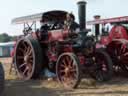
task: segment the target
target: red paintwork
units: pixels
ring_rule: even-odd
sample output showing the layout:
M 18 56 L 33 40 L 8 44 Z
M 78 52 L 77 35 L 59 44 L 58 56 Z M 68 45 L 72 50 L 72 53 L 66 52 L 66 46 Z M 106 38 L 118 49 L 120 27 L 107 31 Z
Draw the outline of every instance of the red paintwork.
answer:
M 16 48 L 16 40 L 13 48 L 14 49 L 10 52 L 10 56 L 13 57 L 14 57 Z
M 127 39 L 128 41 L 128 33 L 125 27 L 121 26 L 115 26 L 111 29 L 110 34 L 109 36 L 111 40 L 114 39 Z
M 63 37 L 62 30 L 56 30 L 48 32 L 48 37 L 49 35 L 48 39 L 49 37 L 49 41 L 62 41 L 63 39 Z
M 65 45 L 64 46 L 63 52 L 73 52 L 72 45 L 67 45 L 69 44 Z
M 51 45 L 50 51 L 49 49 L 47 54 L 49 58 L 49 61 L 56 62 L 58 58 L 58 56 L 56 56 L 56 48 L 55 50 L 56 46 L 55 48 L 56 44 L 55 42 L 64 42 L 66 37 L 68 37 L 69 31 L 70 30 L 64 29 L 59 29 L 61 30 L 56 30 L 48 31 L 48 40 L 46 41 L 40 41 L 43 43 L 47 44 L 51 43 L 52 47 Z M 73 52 L 73 49 L 71 44 L 70 43 L 68 44 L 64 44 L 62 49 L 60 50 L 63 52 Z M 39 34 L 36 32 L 32 32 L 31 34 L 34 39 L 38 39 Z
M 86 61 L 86 58 L 80 53 L 77 54 L 77 55 L 79 59 L 80 63 L 80 64 L 84 65 Z
M 68 38 L 69 30 L 52 30 L 54 31 L 49 31 L 48 34 L 48 41 L 51 42 L 56 42 L 54 41 L 63 42 L 64 41 L 67 36 Z M 48 56 L 50 61 L 56 62 L 58 58 L 54 53 L 55 51 L 56 53 L 55 45 L 53 45 L 52 49 L 48 52 Z M 70 43 L 68 44 L 64 44 L 61 50 L 63 52 L 73 52 L 74 54 L 73 50 L 74 51 L 71 44 Z M 79 59 L 80 63 L 81 64 L 85 64 L 85 57 L 80 53 L 77 54 L 77 55 Z
M 49 40 L 50 41 L 63 41 L 66 36 L 67 38 L 68 34 L 68 30 L 64 30 L 63 29 L 59 30 L 55 30 L 51 31 L 48 32 L 49 38 L 48 36 Z
M 128 32 L 125 27 L 118 25 L 119 26 L 114 26 L 109 33 L 109 35 L 107 36 L 101 36 L 101 37 L 100 41 L 101 45 L 107 45 L 114 41 L 123 42 L 124 42 L 124 39 L 126 43 L 127 41 L 125 40 L 128 40 Z M 124 17 L 119 17 L 104 19 L 100 19 L 89 21 L 87 21 L 87 25 L 103 24 L 110 23 L 117 23 L 128 22 L 128 16 L 122 16 Z
M 121 26 L 114 26 L 111 30 L 108 36 L 101 36 L 101 41 L 100 39 L 101 44 L 107 45 L 113 41 L 115 40 L 122 39 L 128 40 L 128 33 L 125 27 Z
M 101 36 L 101 38 L 100 43 L 104 45 L 108 45 L 111 41 L 110 37 L 108 36 Z
M 57 57 L 55 53 L 53 53 L 50 51 L 49 50 L 47 54 L 50 59 L 49 60 L 49 61 L 56 62 L 57 61 Z

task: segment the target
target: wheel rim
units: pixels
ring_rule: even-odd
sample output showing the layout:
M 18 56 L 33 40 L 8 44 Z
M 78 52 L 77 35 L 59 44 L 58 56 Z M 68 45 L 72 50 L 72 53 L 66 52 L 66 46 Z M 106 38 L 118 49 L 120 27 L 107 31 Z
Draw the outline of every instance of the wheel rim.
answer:
M 97 68 L 96 66 L 95 75 L 97 76 L 95 76 L 98 81 L 104 81 L 105 77 L 105 75 L 106 77 L 108 73 L 109 75 L 109 68 L 107 63 L 108 63 L 104 55 L 100 53 L 96 53 L 96 60 Z
M 79 77 L 78 75 L 79 75 L 77 60 L 71 56 L 67 54 L 62 56 L 61 57 L 58 61 L 57 66 L 58 64 L 57 68 L 57 72 L 59 81 L 62 83 L 63 83 L 64 86 L 70 88 L 74 88 L 76 85 L 77 81 Z
M 16 65 L 19 75 L 20 73 L 21 78 L 28 80 L 29 79 L 32 77 L 33 71 L 35 66 L 34 63 L 34 59 L 35 53 L 34 55 L 33 49 L 31 45 L 28 41 L 22 40 L 18 43 L 20 44 L 17 46 L 16 53 Z

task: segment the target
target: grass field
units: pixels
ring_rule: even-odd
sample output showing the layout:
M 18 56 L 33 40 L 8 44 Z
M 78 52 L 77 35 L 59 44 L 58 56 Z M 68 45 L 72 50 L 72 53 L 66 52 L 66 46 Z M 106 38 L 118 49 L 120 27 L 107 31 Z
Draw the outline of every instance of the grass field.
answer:
M 80 85 L 77 89 L 71 90 L 65 89 L 56 81 L 39 80 L 31 80 L 27 81 L 19 80 L 15 74 L 13 72 L 10 76 L 9 73 L 10 66 L 11 60 L 11 58 L 8 58 L 3 60 L 1 59 L 0 59 L 3 63 L 5 71 L 5 76 L 6 80 L 5 85 L 5 96 L 128 96 L 128 78 L 126 76 L 122 76 L 118 75 L 114 76 L 112 80 L 108 82 L 104 83 L 96 83 L 96 85 L 92 85 L 91 83 L 88 82 L 91 82 L 91 79 L 83 80 L 82 81 Z M 6 60 L 6 64 L 5 62 Z

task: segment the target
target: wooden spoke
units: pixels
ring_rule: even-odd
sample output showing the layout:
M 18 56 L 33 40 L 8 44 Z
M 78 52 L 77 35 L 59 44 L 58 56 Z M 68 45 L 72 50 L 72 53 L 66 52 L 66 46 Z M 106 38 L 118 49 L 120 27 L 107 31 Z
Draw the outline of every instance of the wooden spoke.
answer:
M 25 74 L 29 69 L 27 66 L 23 72 L 23 75 L 25 75 Z
M 64 58 L 62 61 L 62 62 L 66 67 L 67 65 L 67 64 Z
M 25 66 L 27 64 L 25 63 L 22 64 L 18 67 L 21 68 Z
M 32 55 L 32 49 L 30 49 L 28 53 L 28 55 Z
M 17 56 L 18 59 L 24 59 L 24 56 Z
M 60 71 L 61 73 L 65 73 L 65 69 L 61 69 Z
M 17 49 L 23 53 L 24 51 L 24 49 L 20 48 Z
M 30 45 L 27 49 L 26 53 L 24 54 L 28 55 L 31 48 Z
M 128 52 L 127 52 L 123 54 L 125 55 L 123 56 L 128 56 Z
M 65 66 L 62 62 L 60 65 L 61 68 L 65 68 Z

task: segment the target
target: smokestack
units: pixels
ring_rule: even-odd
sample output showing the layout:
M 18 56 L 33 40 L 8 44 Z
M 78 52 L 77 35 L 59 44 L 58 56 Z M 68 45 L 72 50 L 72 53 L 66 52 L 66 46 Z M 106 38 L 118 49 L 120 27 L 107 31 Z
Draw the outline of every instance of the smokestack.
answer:
M 80 1 L 76 4 L 78 4 L 78 15 L 79 19 L 80 29 L 81 31 L 86 29 L 86 1 Z
M 99 20 L 101 16 L 99 15 L 95 15 L 94 18 L 94 20 Z
M 97 38 L 100 34 L 100 24 L 96 24 L 94 25 L 95 27 L 95 34 Z M 94 18 L 94 20 L 99 20 L 101 16 L 99 15 L 95 15 Z

